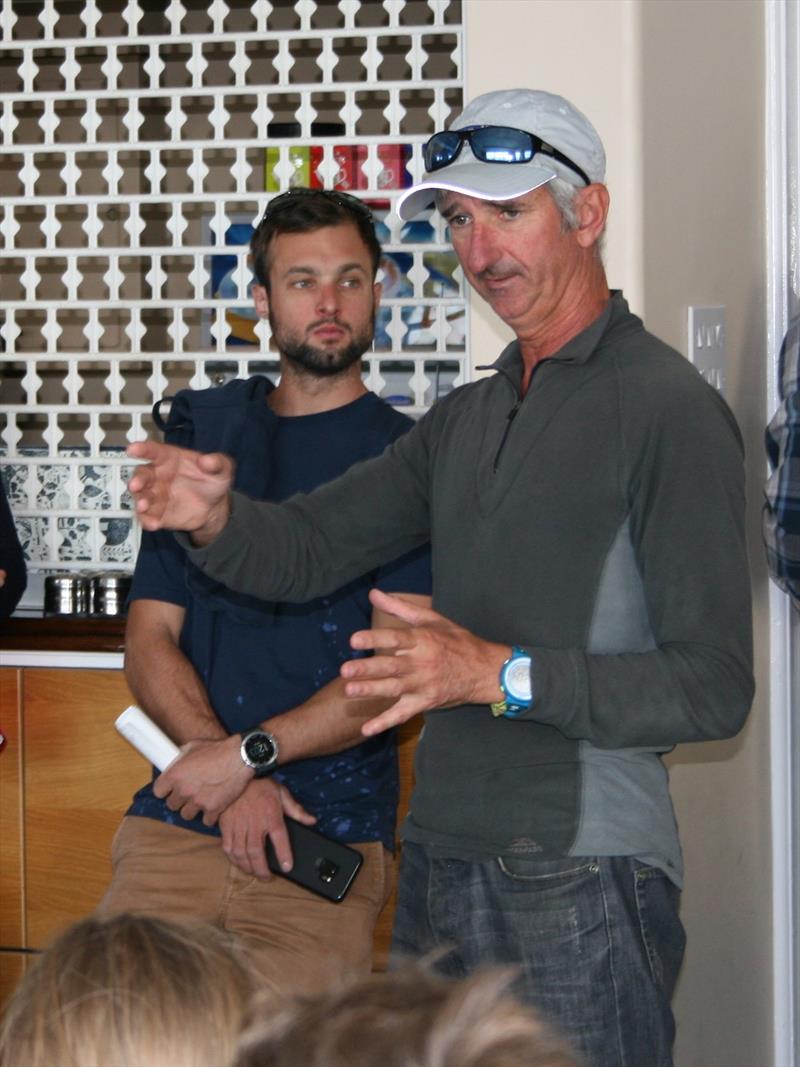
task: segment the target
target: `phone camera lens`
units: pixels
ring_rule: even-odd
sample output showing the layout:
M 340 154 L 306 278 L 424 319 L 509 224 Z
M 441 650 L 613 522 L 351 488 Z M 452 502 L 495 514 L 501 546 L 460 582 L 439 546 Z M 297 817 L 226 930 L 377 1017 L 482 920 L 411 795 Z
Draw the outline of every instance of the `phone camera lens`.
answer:
M 331 883 L 335 877 L 338 871 L 338 865 L 328 859 L 318 859 L 317 864 L 318 875 L 321 881 L 327 884 Z

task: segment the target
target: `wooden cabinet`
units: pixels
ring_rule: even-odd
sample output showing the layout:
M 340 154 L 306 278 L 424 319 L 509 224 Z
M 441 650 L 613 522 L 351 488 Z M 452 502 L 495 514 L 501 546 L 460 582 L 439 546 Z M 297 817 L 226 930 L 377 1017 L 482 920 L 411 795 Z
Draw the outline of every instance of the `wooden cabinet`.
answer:
M 12 987 L 23 970 L 26 953 L 41 947 L 66 925 L 92 911 L 102 895 L 110 877 L 110 849 L 113 835 L 134 791 L 148 779 L 146 762 L 113 730 L 114 719 L 132 699 L 120 670 L 1 668 L 0 673 L 0 727 L 7 738 L 0 759 L 0 995 Z
M 1 668 L 0 673 L 0 729 L 5 739 L 0 755 L 0 1003 L 22 974 L 24 967 L 23 896 L 22 770 L 20 687 L 21 672 L 11 668 Z
M 25 927 L 28 947 L 39 948 L 71 921 L 92 911 L 104 892 L 111 875 L 110 843 L 134 792 L 146 782 L 150 771 L 145 760 L 115 732 L 114 719 L 132 700 L 121 671 L 45 669 L 25 669 L 23 676 L 24 824 Z

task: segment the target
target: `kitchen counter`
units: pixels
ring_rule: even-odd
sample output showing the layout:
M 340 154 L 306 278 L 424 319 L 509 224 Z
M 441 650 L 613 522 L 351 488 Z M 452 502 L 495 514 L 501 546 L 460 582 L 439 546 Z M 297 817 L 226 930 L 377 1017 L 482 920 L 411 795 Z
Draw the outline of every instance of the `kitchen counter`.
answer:
M 29 618 L 13 617 L 0 621 L 0 666 L 95 666 L 114 667 L 121 666 L 124 647 L 125 618 L 119 616 L 113 617 L 91 618 L 75 616 L 53 616 L 44 618 Z

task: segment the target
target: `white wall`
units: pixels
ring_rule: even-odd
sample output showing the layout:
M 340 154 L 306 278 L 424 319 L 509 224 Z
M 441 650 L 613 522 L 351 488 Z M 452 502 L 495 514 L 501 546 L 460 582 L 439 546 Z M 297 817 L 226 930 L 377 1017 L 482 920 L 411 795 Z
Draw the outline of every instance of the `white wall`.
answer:
M 755 598 L 756 701 L 745 731 L 735 742 L 682 747 L 671 759 L 671 772 L 688 871 L 684 910 L 690 946 L 675 1008 L 682 1026 L 677 1048 L 683 1064 L 733 1066 L 771 1063 L 771 920 L 767 582 L 759 525 L 764 466 L 763 431 L 766 390 L 765 112 L 764 5 L 756 0 L 680 3 L 642 3 L 642 48 L 645 307 L 649 328 L 685 351 L 685 308 L 690 304 L 724 304 L 727 310 L 728 396 L 742 430 L 747 452 L 748 529 Z
M 758 0 L 467 0 L 467 95 L 519 84 L 563 93 L 589 115 L 603 137 L 609 158 L 608 179 L 612 200 L 607 260 L 610 285 L 622 288 L 651 330 L 685 353 L 688 304 L 727 305 L 729 399 L 741 426 L 747 450 L 748 522 L 754 583 L 757 695 L 750 721 L 739 739 L 724 743 L 683 746 L 670 758 L 673 789 L 685 850 L 687 874 L 682 910 L 690 942 L 675 1004 L 678 1026 L 675 1062 L 681 1067 L 766 1067 L 771 1064 L 771 946 L 767 586 L 758 525 L 763 468 L 762 441 L 767 357 L 765 352 L 764 7 Z M 473 362 L 487 362 L 507 334 L 497 329 L 487 308 L 473 310 Z

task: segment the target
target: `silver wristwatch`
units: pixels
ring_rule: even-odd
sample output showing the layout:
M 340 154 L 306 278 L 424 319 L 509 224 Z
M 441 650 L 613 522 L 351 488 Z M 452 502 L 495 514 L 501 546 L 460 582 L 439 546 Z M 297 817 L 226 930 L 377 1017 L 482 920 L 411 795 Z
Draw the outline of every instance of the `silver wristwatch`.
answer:
M 277 740 L 273 735 L 260 729 L 249 730 L 241 733 L 242 738 L 240 751 L 243 762 L 254 770 L 255 778 L 261 778 L 270 775 L 276 768 L 279 756 L 279 748 Z

